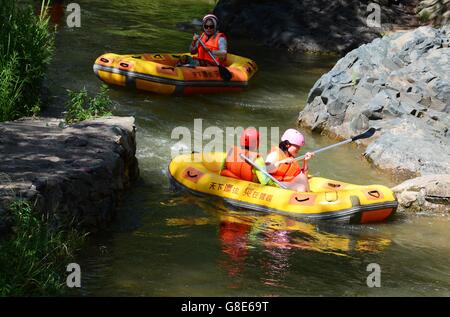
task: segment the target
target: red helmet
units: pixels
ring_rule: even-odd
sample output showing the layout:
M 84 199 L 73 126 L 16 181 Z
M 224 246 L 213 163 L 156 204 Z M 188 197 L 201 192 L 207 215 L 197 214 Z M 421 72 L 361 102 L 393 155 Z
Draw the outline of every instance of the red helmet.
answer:
M 259 147 L 260 135 L 258 131 L 254 128 L 247 128 L 249 129 L 245 129 L 241 135 L 240 139 L 240 143 L 241 147 L 246 148 L 250 150 L 255 150 Z

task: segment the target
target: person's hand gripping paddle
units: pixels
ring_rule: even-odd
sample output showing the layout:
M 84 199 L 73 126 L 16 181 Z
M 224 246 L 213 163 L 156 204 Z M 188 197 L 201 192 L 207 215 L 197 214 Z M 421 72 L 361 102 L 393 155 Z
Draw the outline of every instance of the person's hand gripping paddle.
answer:
M 366 131 L 364 133 L 360 134 L 348 139 L 335 144 L 330 145 L 323 148 L 312 151 L 314 154 L 325 151 L 329 149 L 361 139 L 365 139 L 370 137 L 373 136 L 376 131 L 376 129 L 372 127 L 373 128 L 370 128 Z M 295 158 L 295 160 L 299 160 L 303 159 L 306 155 L 302 155 L 302 156 Z
M 215 58 L 211 51 L 210 51 L 202 41 L 200 37 L 199 36 L 197 40 L 208 53 L 218 67 L 219 69 L 219 73 L 222 79 L 226 81 L 230 81 L 232 77 L 232 73 L 225 67 L 221 65 L 220 64 Z

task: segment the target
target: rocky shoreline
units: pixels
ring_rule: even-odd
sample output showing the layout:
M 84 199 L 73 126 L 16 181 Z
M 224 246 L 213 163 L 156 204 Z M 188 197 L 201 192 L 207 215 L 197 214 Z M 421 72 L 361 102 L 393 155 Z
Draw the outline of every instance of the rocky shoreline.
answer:
M 394 188 L 399 197 L 401 210 L 424 210 L 449 211 L 450 192 L 441 188 L 450 188 L 449 174 L 450 168 L 450 25 L 437 29 L 427 27 L 421 27 L 413 31 L 395 33 L 364 45 L 350 52 L 335 65 L 333 69 L 319 79 L 309 93 L 306 105 L 299 115 L 299 125 L 309 128 L 313 131 L 345 139 L 357 134 L 370 127 L 377 127 L 379 131 L 374 137 L 359 142 L 368 147 L 363 155 L 378 168 L 389 171 L 400 180 L 418 177 Z
M 437 175 L 429 175 L 423 176 L 406 181 L 399 185 L 393 188 L 398 200 L 400 210 L 412 212 L 421 212 L 429 213 L 430 211 L 434 214 L 449 214 L 450 204 L 450 174 L 441 174 Z
M 37 211 L 51 216 L 58 221 L 57 225 L 80 225 L 92 231 L 102 228 L 114 217 L 114 211 L 124 192 L 139 175 L 138 163 L 136 157 L 136 137 L 133 117 L 115 117 L 111 116 L 83 122 L 65 127 L 62 119 L 48 118 L 27 118 L 0 124 L 0 179 L 0 231 L 7 229 L 10 224 L 7 209 L 10 202 L 18 198 L 26 199 L 32 203 Z

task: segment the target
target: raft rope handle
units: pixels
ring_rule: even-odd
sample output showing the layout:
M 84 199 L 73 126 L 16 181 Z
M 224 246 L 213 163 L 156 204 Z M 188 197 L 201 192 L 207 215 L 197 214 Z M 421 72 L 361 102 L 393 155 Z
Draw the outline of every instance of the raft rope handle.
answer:
M 101 59 L 100 57 L 100 61 L 105 62 L 103 63 L 107 63 L 111 62 L 107 59 L 102 57 Z
M 122 62 L 119 64 L 121 67 L 128 68 L 130 65 L 128 63 Z
M 197 177 L 198 175 L 199 174 L 191 175 L 191 171 L 188 170 L 186 174 L 190 177 L 193 178 Z
M 380 198 L 380 194 L 378 190 L 372 190 L 368 192 L 369 195 L 375 198 Z
M 308 197 L 304 199 L 298 199 L 298 197 L 295 197 L 295 200 L 298 202 L 304 202 L 309 200 L 311 198 Z
M 342 185 L 340 184 L 328 183 L 328 186 L 334 188 L 340 187 Z
M 339 198 L 338 191 L 328 191 L 330 192 L 325 192 L 325 198 L 327 202 L 334 202 L 338 200 Z M 328 197 L 332 194 L 334 194 L 335 197 Z

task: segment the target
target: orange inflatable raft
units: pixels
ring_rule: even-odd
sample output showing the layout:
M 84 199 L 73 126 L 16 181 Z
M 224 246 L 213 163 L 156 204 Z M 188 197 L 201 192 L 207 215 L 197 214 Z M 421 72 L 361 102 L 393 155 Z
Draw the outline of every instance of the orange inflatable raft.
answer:
M 181 56 L 191 54 L 173 54 L 169 53 L 165 54 L 150 54 L 120 55 L 111 53 L 107 53 L 98 57 L 95 62 L 93 68 L 96 75 L 103 81 L 108 84 L 134 88 L 161 94 L 183 94 L 206 93 L 217 93 L 242 90 L 246 88 L 250 79 L 257 72 L 257 66 L 255 62 L 246 58 L 231 54 L 227 54 L 227 61 L 225 66 L 232 75 L 231 80 L 225 81 L 221 77 L 217 66 L 209 66 L 205 67 L 199 66 L 176 66 Z

